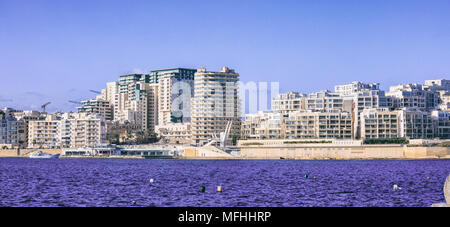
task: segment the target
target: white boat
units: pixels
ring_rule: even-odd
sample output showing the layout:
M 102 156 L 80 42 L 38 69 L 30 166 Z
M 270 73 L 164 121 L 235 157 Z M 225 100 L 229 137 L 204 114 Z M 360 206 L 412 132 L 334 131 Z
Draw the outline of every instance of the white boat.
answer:
M 35 151 L 31 153 L 30 152 L 29 158 L 42 158 L 46 159 L 55 158 L 59 158 L 60 154 L 56 154 L 52 155 L 53 154 L 44 153 L 40 151 Z

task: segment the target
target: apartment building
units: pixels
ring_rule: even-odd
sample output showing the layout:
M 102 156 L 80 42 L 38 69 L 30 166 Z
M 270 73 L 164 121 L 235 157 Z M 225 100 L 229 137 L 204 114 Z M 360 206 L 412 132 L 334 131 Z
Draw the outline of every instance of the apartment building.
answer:
M 241 138 L 246 139 L 281 139 L 285 138 L 284 121 L 284 116 L 287 114 L 284 114 L 279 111 L 259 111 L 258 113 L 250 114 L 245 114 L 245 120 L 241 124 Z
M 430 113 L 422 111 L 418 108 L 404 108 L 396 110 L 390 110 L 387 108 L 373 108 L 371 109 L 366 109 L 362 112 L 361 119 L 361 138 L 396 138 L 419 139 L 429 139 L 435 137 L 435 126 Z
M 114 114 L 113 107 L 109 101 L 99 98 L 97 99 L 93 99 L 82 101 L 81 100 L 82 105 L 81 107 L 77 107 L 78 111 L 78 113 L 82 113 L 98 115 L 102 116 L 105 120 L 113 120 L 113 112 Z
M 242 138 L 247 139 L 353 139 L 353 129 L 351 113 L 338 111 L 332 112 L 297 111 L 295 111 L 285 114 L 274 111 L 265 111 L 252 114 L 246 114 L 245 119 L 242 123 Z
M 306 110 L 306 100 L 307 96 L 308 95 L 297 92 L 287 92 L 289 93 L 278 94 L 278 96 L 272 99 L 272 104 L 271 102 L 272 110 L 285 114 L 290 112 L 302 110 Z
M 431 117 L 433 121 L 435 130 L 435 137 L 437 137 L 441 139 L 450 139 L 450 111 L 446 110 L 447 111 L 443 111 L 435 110 L 431 112 Z
M 30 121 L 28 127 L 28 148 L 60 148 L 61 146 L 60 126 L 61 122 L 55 115 L 49 115 L 43 120 Z
M 158 98 L 158 125 L 164 125 L 171 122 L 176 123 L 190 122 L 190 100 L 194 93 L 194 75 L 197 69 L 177 68 L 165 69 L 151 71 L 151 75 L 156 78 L 159 85 Z
M 95 115 L 89 114 L 71 114 L 68 119 L 70 130 L 70 143 L 69 147 L 73 148 L 84 147 L 93 147 L 97 145 L 102 144 L 106 142 L 106 126 L 105 122 L 103 118 Z M 63 122 L 68 122 L 63 120 L 60 124 L 61 127 Z M 60 131 L 64 131 L 62 126 Z
M 285 139 L 353 139 L 353 132 L 352 117 L 351 113 L 345 112 L 309 112 L 299 111 L 290 113 L 285 121 L 286 135 Z
M 369 108 L 363 110 L 361 116 L 361 138 L 365 139 L 368 138 L 400 138 L 400 111 L 391 111 L 387 108 Z
M 379 83 L 365 83 L 357 81 L 355 81 L 349 84 L 339 85 L 337 85 L 335 87 L 335 92 L 339 93 L 344 96 L 350 96 L 364 89 L 365 90 L 379 90 Z
M 0 146 L 9 145 L 16 146 L 24 144 L 24 129 L 25 125 L 23 120 L 18 120 L 14 115 L 17 111 L 11 108 L 4 108 L 0 110 Z
M 167 124 L 157 126 L 155 131 L 160 136 L 162 141 L 169 144 L 190 144 L 191 140 L 191 123 L 165 123 Z
M 106 142 L 106 130 L 104 117 L 97 115 L 82 113 L 66 113 L 61 115 L 55 114 L 48 115 L 44 120 L 35 120 L 29 122 L 28 131 L 28 148 L 51 148 L 74 147 L 94 146 Z
M 241 116 L 240 107 L 240 101 L 238 95 L 238 88 L 239 74 L 233 70 L 223 66 L 219 72 L 212 72 L 208 71 L 204 68 L 198 69 L 195 74 L 194 85 L 194 95 L 191 104 L 191 123 L 192 137 L 191 144 L 201 145 L 208 142 L 214 134 L 218 135 L 225 130 L 227 122 L 232 122 L 232 126 L 228 139 L 240 135 L 240 120 Z M 231 144 L 231 140 L 227 140 L 227 144 Z
M 439 96 L 436 92 L 429 90 L 424 90 L 422 85 L 417 83 L 413 84 L 403 84 L 395 86 L 391 86 L 389 91 L 385 95 L 392 97 L 392 108 L 408 108 L 412 107 L 418 108 L 423 111 L 429 111 L 437 107 L 439 103 Z

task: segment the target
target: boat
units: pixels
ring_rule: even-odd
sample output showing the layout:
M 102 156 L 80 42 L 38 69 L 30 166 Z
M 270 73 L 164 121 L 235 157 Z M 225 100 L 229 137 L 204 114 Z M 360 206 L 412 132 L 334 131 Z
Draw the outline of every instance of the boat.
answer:
M 35 151 L 31 153 L 30 152 L 29 158 L 35 158 L 52 159 L 59 158 L 60 154 L 56 154 L 52 155 L 53 154 L 44 153 L 40 151 Z

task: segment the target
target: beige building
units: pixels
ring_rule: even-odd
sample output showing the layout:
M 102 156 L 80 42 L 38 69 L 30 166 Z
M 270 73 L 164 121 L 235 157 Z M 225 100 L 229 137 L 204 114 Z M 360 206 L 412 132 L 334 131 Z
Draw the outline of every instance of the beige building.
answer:
M 204 68 L 198 69 L 195 74 L 194 87 L 194 96 L 191 103 L 191 127 L 192 133 L 191 144 L 196 144 L 201 145 L 206 143 L 212 138 L 214 134 L 218 135 L 224 131 L 228 122 L 232 122 L 231 130 L 229 134 L 229 139 L 240 135 L 240 120 L 241 116 L 240 107 L 240 100 L 238 94 L 238 88 L 239 74 L 233 70 L 223 66 L 220 72 L 209 72 Z M 231 140 L 227 140 L 227 144 L 231 144 Z
M 161 139 L 164 143 L 173 144 L 190 144 L 191 140 L 191 123 L 165 123 L 167 124 L 157 126 L 155 131 L 159 135 Z
M 283 121 L 284 121 L 283 114 L 279 112 L 275 111 L 262 111 L 252 114 L 246 114 L 245 119 L 241 124 L 241 138 L 246 139 L 280 139 L 285 137 L 285 133 L 282 127 L 284 128 Z
M 366 109 L 362 112 L 361 119 L 361 138 L 395 138 L 418 139 L 429 139 L 434 137 L 434 124 L 430 113 L 422 111 L 417 108 L 406 108 L 390 111 L 386 108 L 371 109 Z
M 106 142 L 106 127 L 105 122 L 102 118 L 95 115 L 79 114 L 72 114 L 70 121 L 70 147 L 74 148 L 81 147 L 93 147 L 97 145 L 102 144 Z
M 400 138 L 400 111 L 391 111 L 386 108 L 371 108 L 369 109 L 364 109 L 361 114 L 361 138 L 365 139 L 368 138 Z
M 30 121 L 28 127 L 28 148 L 60 148 L 61 146 L 60 126 L 61 122 L 55 115 L 48 115 L 45 120 Z
M 109 103 L 111 102 L 104 100 L 106 99 L 98 98 L 97 99 L 93 99 L 82 101 L 81 100 L 82 105 L 81 107 L 77 107 L 78 111 L 78 113 L 82 113 L 93 114 L 102 116 L 105 120 L 113 120 L 113 106 Z
M 95 146 L 106 142 L 106 132 L 105 121 L 102 116 L 83 113 L 66 113 L 62 115 L 53 114 L 47 116 L 45 120 L 29 121 L 28 142 L 28 148 L 50 148 Z
M 291 113 L 285 122 L 286 126 L 286 139 L 353 139 L 353 132 L 352 117 L 351 113 L 337 112 L 302 112 L 300 111 Z
M 295 92 L 287 92 L 289 93 L 280 94 L 272 100 L 271 107 L 272 105 L 272 110 L 283 113 L 283 114 L 295 111 L 301 110 L 305 110 L 306 108 L 306 95 L 301 93 Z
M 247 139 L 352 139 L 353 131 L 351 113 L 335 112 L 324 112 L 302 111 L 291 112 L 288 114 L 282 114 L 278 112 L 271 112 L 261 112 L 254 114 L 247 114 L 244 121 L 242 123 L 242 138 Z

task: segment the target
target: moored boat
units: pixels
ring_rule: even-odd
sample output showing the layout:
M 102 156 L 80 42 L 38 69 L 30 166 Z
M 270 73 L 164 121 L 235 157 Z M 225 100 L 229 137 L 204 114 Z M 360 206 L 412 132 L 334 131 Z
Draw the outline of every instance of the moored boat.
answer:
M 29 158 L 41 158 L 48 159 L 53 158 L 51 159 L 58 158 L 59 158 L 60 154 L 55 154 L 51 155 L 53 154 L 44 153 L 41 151 L 35 151 L 31 153 L 30 152 Z

